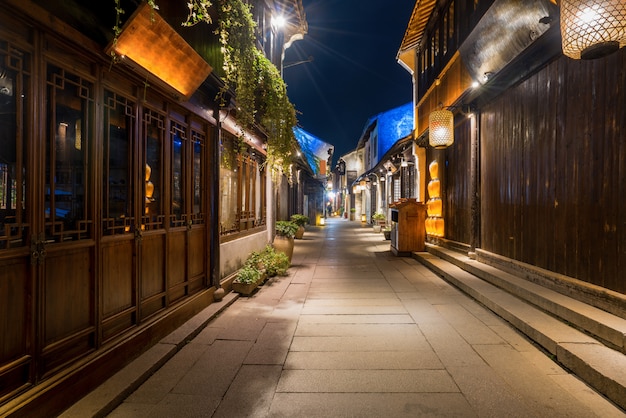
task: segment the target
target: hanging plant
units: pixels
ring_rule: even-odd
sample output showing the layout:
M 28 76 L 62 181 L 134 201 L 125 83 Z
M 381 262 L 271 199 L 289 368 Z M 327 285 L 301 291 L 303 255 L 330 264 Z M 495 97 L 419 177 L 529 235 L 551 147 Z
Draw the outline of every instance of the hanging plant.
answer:
M 267 163 L 274 168 L 281 168 L 284 173 L 288 173 L 291 162 L 291 154 L 296 143 L 293 128 L 297 122 L 295 110 L 288 98 L 286 86 L 278 70 L 263 54 L 256 46 L 255 30 L 256 26 L 249 5 L 240 0 L 220 0 L 219 9 L 219 36 L 224 57 L 225 85 L 221 93 L 223 98 L 225 92 L 234 87 L 237 105 L 237 118 L 242 129 L 251 129 L 257 121 L 264 128 L 268 135 Z
M 277 68 L 264 56 L 258 52 L 259 86 L 263 95 L 263 99 L 259 104 L 259 114 L 261 123 L 268 135 L 268 162 L 275 167 L 280 167 L 285 174 L 289 173 L 291 158 L 296 142 L 293 127 L 297 124 L 296 111 L 288 98 L 286 86 Z
M 218 29 L 219 39 L 224 60 L 223 68 L 225 73 L 225 84 L 220 93 L 220 100 L 224 100 L 225 94 L 232 88 L 234 89 L 237 103 L 237 119 L 242 129 L 248 129 L 254 125 L 255 117 L 255 98 L 256 82 L 258 77 L 256 67 L 255 26 L 249 6 L 241 0 L 220 0 L 218 20 Z
M 210 17 L 209 10 L 212 5 L 211 1 L 207 0 L 190 0 L 187 4 L 189 10 L 187 20 L 180 25 L 188 27 L 193 26 L 200 22 L 204 22 L 208 24 L 212 23 L 211 15 Z

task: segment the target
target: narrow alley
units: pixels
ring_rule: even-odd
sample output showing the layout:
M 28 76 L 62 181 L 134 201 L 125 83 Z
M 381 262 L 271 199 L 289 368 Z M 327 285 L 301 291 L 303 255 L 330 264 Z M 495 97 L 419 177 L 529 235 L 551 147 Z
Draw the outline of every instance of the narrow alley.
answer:
M 412 417 L 423 416 L 540 417 L 624 417 L 624 413 L 556 363 L 510 325 L 411 258 L 392 256 L 382 235 L 358 223 L 330 217 L 325 227 L 308 227 L 303 240 L 297 240 L 289 276 L 273 278 L 249 298 L 240 297 L 207 324 L 200 332 L 109 414 L 110 418 L 135 417 Z M 63 413 L 62 417 L 97 415 L 98 396 L 112 396 L 110 385 L 105 395 L 97 390 Z

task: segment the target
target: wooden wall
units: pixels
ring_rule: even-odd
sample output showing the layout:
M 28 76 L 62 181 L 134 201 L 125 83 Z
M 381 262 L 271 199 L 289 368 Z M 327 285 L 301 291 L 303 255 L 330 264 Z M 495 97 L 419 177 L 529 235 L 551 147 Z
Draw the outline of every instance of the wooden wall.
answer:
M 626 294 L 626 48 L 607 57 L 592 61 L 576 61 L 561 57 L 521 83 L 511 88 L 481 109 L 480 124 L 482 249 Z M 457 217 L 457 211 L 447 214 L 446 222 Z M 451 181 L 447 186 L 448 190 L 457 186 Z M 461 147 L 463 142 L 458 140 L 453 147 Z M 464 241 L 464 236 L 450 237 Z M 458 234 L 453 226 L 450 234 Z
M 455 144 L 445 150 L 444 162 L 440 162 L 440 171 L 444 171 L 445 181 L 445 190 L 442 197 L 443 201 L 443 210 L 445 222 L 446 238 L 451 240 L 468 244 L 470 243 L 471 220 L 471 199 L 472 195 L 470 170 L 471 168 L 470 119 L 461 114 L 455 117 Z

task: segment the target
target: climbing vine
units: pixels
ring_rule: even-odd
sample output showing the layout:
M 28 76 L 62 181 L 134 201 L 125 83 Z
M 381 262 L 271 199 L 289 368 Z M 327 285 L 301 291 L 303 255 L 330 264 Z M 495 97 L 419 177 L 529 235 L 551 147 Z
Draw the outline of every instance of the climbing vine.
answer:
M 257 121 L 264 128 L 268 135 L 267 163 L 286 172 L 291 162 L 290 156 L 295 144 L 293 129 L 297 122 L 295 109 L 288 99 L 286 86 L 277 68 L 256 47 L 255 31 L 256 27 L 249 5 L 241 0 L 220 0 L 219 27 L 218 31 L 224 57 L 224 69 L 226 76 L 226 84 L 222 92 L 234 87 L 237 105 L 237 119 L 244 129 L 252 128 Z
M 200 22 L 204 22 L 208 24 L 212 24 L 212 19 L 210 15 L 209 10 L 212 5 L 211 1 L 207 0 L 190 0 L 187 4 L 189 10 L 188 15 L 186 21 L 182 23 L 182 26 L 193 26 Z

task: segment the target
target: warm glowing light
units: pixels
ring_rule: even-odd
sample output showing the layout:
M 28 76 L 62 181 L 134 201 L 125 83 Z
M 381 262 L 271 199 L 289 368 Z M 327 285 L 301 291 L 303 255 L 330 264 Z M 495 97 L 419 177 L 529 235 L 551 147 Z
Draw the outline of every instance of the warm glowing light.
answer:
M 429 144 L 434 147 L 439 149 L 441 148 L 445 148 L 453 144 L 454 140 L 454 117 L 451 111 L 441 109 L 430 113 L 429 120 Z
M 140 73 L 145 72 L 156 77 L 157 80 L 174 89 L 178 96 L 188 99 L 208 76 L 212 69 L 196 51 L 154 10 L 147 2 L 140 6 L 124 26 L 122 31 L 117 40 L 111 43 L 107 49 L 108 53 L 113 52 L 118 56 L 123 58 L 122 61 L 132 67 Z
M 81 150 L 82 148 L 82 123 L 81 119 L 77 119 L 75 125 L 75 141 L 74 145 L 76 150 Z
M 561 6 L 560 23 L 563 53 L 567 56 L 574 59 L 595 59 L 611 53 L 626 45 L 626 3 L 622 0 L 595 1 L 591 0 L 561 0 Z

